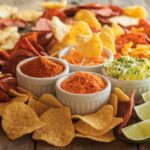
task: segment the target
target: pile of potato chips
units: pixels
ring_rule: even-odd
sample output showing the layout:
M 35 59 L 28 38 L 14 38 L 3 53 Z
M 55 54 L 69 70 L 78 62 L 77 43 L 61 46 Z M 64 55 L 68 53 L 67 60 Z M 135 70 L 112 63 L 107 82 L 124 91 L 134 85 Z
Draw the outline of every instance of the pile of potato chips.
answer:
M 116 139 L 113 133 L 113 129 L 121 123 L 123 122 L 122 117 L 116 117 L 118 110 L 118 103 L 121 101 L 129 101 L 129 97 L 122 92 L 119 88 L 115 88 L 115 93 L 111 94 L 108 104 L 99 109 L 97 112 L 83 116 L 77 115 L 72 115 L 69 108 L 62 105 L 53 95 L 49 94 L 45 94 L 38 98 L 33 95 L 29 92 L 19 87 L 17 91 L 10 89 L 9 93 L 12 97 L 11 101 L 4 103 L 0 103 L 0 114 L 2 117 L 2 127 L 5 132 L 10 139 L 14 140 L 26 134 L 33 133 L 33 140 L 40 140 L 45 141 L 50 144 L 59 147 L 63 147 L 71 143 L 71 142 L 75 137 L 86 138 L 97 141 L 102 142 L 110 142 Z

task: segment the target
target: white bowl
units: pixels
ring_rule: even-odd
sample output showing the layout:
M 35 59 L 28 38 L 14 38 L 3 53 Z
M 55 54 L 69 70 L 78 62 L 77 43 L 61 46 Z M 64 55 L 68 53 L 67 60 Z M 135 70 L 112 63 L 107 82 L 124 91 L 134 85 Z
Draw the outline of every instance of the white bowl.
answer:
M 16 70 L 16 74 L 19 87 L 20 86 L 28 90 L 34 94 L 35 96 L 40 97 L 42 94 L 47 93 L 52 93 L 52 95 L 55 91 L 55 84 L 56 80 L 63 76 L 64 75 L 68 73 L 69 73 L 69 67 L 67 62 L 63 60 L 57 58 L 51 57 L 46 57 L 53 61 L 58 62 L 64 65 L 64 71 L 60 74 L 53 77 L 41 78 L 31 77 L 21 72 L 20 68 L 23 64 L 32 60 L 38 57 L 31 57 L 33 58 L 29 58 L 22 61 L 18 64 Z
M 135 90 L 136 92 L 136 97 L 139 98 L 137 97 L 141 96 L 142 93 L 148 91 L 150 88 L 150 78 L 142 80 L 128 80 L 128 81 L 116 79 L 107 75 L 107 73 L 103 67 L 102 70 L 102 74 L 104 75 L 111 81 L 112 89 L 112 91 L 114 87 L 118 87 L 124 91 L 128 96 L 131 96 L 132 91 Z
M 93 72 L 97 73 L 101 73 L 101 68 L 102 68 L 104 63 L 98 65 L 90 66 L 79 66 L 69 63 L 69 68 L 70 72 L 83 71 Z M 60 51 L 58 55 L 59 58 L 63 59 L 63 56 L 69 52 L 72 47 L 73 46 L 68 46 L 70 47 L 67 47 Z M 114 57 L 113 53 L 109 50 L 105 48 L 103 48 L 103 52 L 107 54 L 108 56 L 108 61 L 112 61 Z
M 99 74 L 93 73 L 91 73 L 101 77 L 106 83 L 106 88 L 101 91 L 95 93 L 89 94 L 79 94 L 71 93 L 66 91 L 60 87 L 61 82 L 68 78 L 69 77 L 76 73 L 77 72 L 74 72 L 66 75 L 57 80 L 56 85 L 56 96 L 60 101 L 60 102 L 66 106 L 70 107 L 72 114 L 77 114 L 84 115 L 92 113 L 97 111 L 97 110 L 108 102 L 108 99 L 110 94 L 111 88 L 111 84 L 109 80 L 105 77 Z

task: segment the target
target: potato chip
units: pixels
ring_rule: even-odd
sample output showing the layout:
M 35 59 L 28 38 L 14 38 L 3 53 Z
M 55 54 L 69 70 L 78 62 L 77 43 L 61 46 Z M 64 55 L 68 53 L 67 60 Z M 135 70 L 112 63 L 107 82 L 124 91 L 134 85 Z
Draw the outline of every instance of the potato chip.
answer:
M 99 35 L 104 47 L 112 51 L 114 55 L 115 54 L 116 54 L 115 42 L 110 35 L 111 34 L 109 34 L 106 32 L 101 32 Z
M 121 118 L 113 118 L 113 119 L 110 125 L 107 127 L 101 130 L 97 130 L 93 128 L 89 125 L 86 123 L 82 121 L 78 121 L 74 126 L 76 131 L 82 134 L 90 136 L 100 136 L 105 134 L 114 128 L 122 122 L 124 120 Z
M 99 34 L 93 34 L 93 37 L 88 41 L 81 44 L 75 46 L 76 49 L 80 51 L 83 58 L 96 57 L 100 56 L 102 51 L 103 45 L 98 35 Z
M 108 33 L 112 38 L 114 41 L 115 39 L 115 35 L 112 28 L 106 25 L 104 25 L 101 31 L 102 32 Z
M 31 97 L 30 97 L 28 102 L 28 106 L 29 106 L 36 112 L 38 116 L 40 116 L 46 111 L 50 108 L 50 107 L 44 104 L 39 101 L 34 99 Z
M 71 118 L 71 113 L 69 109 L 69 108 L 64 107 L 62 108 L 51 108 L 43 114 L 39 119 L 47 124 L 43 127 L 35 131 L 33 135 L 33 139 L 37 140 L 41 140 L 45 141 L 50 144 L 56 146 L 62 147 L 68 145 L 73 139 L 75 135 L 75 133 L 73 125 Z
M 129 98 L 120 88 L 116 87 L 114 89 L 115 94 L 118 96 L 118 100 L 121 101 L 129 101 Z
M 92 32 L 89 26 L 86 22 L 82 21 L 79 21 L 75 23 L 71 28 L 69 33 L 67 34 L 62 42 L 64 46 L 79 44 L 81 43 L 80 39 L 79 41 L 77 37 L 80 33 L 81 35 L 85 35 L 90 38 L 87 39 L 89 40 L 92 36 Z
M 44 94 L 40 97 L 39 101 L 44 104 L 50 107 L 54 107 L 59 108 L 60 107 L 64 107 L 59 101 L 56 97 L 51 94 Z
M 75 136 L 77 137 L 90 139 L 98 142 L 107 142 L 105 143 L 111 142 L 115 140 L 115 135 L 114 137 L 113 131 L 111 131 L 101 136 L 92 136 L 84 135 L 77 133 Z
M 85 21 L 87 24 L 88 22 L 88 24 L 92 29 L 96 29 L 97 30 L 101 29 L 101 25 L 95 16 L 94 13 L 93 14 L 90 10 L 82 9 L 76 13 L 75 18 L 77 21 Z
M 92 127 L 98 130 L 101 130 L 107 127 L 111 124 L 113 117 L 113 107 L 110 105 L 106 105 L 102 107 L 99 111 L 92 114 L 86 115 L 85 116 L 75 115 L 72 116 L 73 119 L 80 119 L 84 122 L 88 124 Z
M 19 97 L 15 97 L 10 100 L 13 102 L 23 102 L 24 103 L 28 101 L 29 97 L 27 96 L 17 96 Z
M 4 109 L 12 102 L 3 102 L 5 103 L 0 103 L 0 116 L 2 116 Z
M 62 42 L 62 41 L 66 35 L 67 35 L 71 28 L 71 25 L 68 25 L 62 22 L 59 18 L 54 16 L 51 20 L 51 24 L 54 31 L 55 38 L 56 38 L 58 42 Z
M 112 25 L 112 29 L 116 37 L 119 36 L 120 36 L 125 33 L 124 32 L 123 28 L 116 23 L 113 23 Z
M 147 12 L 145 8 L 141 6 L 137 5 L 133 6 L 131 6 L 125 7 L 123 11 L 124 11 L 124 14 L 128 16 L 142 19 L 147 17 Z
M 27 94 L 23 94 L 18 92 L 13 89 L 10 89 L 9 91 L 9 95 L 13 97 L 24 97 L 29 96 Z
M 118 98 L 116 94 L 113 93 L 111 94 L 110 95 L 108 103 L 109 104 L 113 106 L 113 116 L 116 116 L 117 115 L 118 105 Z
M 10 139 L 14 140 L 28 133 L 30 133 L 39 128 L 40 128 L 45 125 L 43 122 L 41 122 L 36 114 L 30 107 L 23 103 L 18 102 L 14 102 L 10 104 L 5 108 L 5 109 L 2 116 L 2 127 L 4 131 L 5 131 L 7 135 Z

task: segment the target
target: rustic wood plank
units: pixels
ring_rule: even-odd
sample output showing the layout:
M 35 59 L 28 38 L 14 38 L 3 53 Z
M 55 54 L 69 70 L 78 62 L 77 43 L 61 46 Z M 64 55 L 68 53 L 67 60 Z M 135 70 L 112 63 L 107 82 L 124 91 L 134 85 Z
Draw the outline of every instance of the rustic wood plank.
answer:
M 139 150 L 150 150 L 150 143 L 145 143 L 147 144 L 140 144 L 139 146 Z

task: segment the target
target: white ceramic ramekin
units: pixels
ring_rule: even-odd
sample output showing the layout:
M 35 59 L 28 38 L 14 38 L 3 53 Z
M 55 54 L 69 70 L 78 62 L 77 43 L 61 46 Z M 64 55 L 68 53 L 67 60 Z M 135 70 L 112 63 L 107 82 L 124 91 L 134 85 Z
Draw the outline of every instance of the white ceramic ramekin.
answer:
M 108 74 L 107 76 L 107 73 L 103 67 L 102 69 L 102 74 L 105 76 L 111 81 L 112 89 L 112 91 L 114 87 L 118 87 L 124 91 L 128 96 L 131 96 L 132 91 L 135 90 L 136 92 L 136 96 L 137 98 L 143 93 L 149 90 L 150 90 L 150 78 L 142 80 L 133 80 L 127 81 L 123 80 L 119 80 L 109 76 Z
M 46 55 L 46 57 L 55 62 L 58 62 L 64 65 L 64 71 L 60 74 L 53 77 L 41 78 L 31 77 L 21 72 L 20 68 L 23 64 L 36 58 L 38 57 L 34 57 L 26 59 L 22 61 L 17 65 L 16 72 L 17 77 L 18 85 L 26 89 L 34 94 L 35 96 L 40 97 L 42 94 L 47 93 L 52 93 L 52 95 L 55 91 L 55 84 L 56 80 L 63 76 L 64 75 L 68 73 L 69 73 L 69 67 L 67 62 L 63 60 L 57 58 L 51 57 L 47 57 Z
M 101 73 L 101 68 L 102 68 L 104 63 L 98 65 L 90 66 L 79 66 L 69 63 L 69 68 L 70 72 L 81 71 L 86 71 L 90 72 Z M 58 55 L 59 58 L 63 59 L 63 56 L 69 52 L 72 46 L 68 46 L 70 47 L 67 47 L 60 51 Z M 114 57 L 113 53 L 109 50 L 105 48 L 103 48 L 103 52 L 107 54 L 108 56 L 108 61 L 112 61 L 114 58 Z
M 101 77 L 106 83 L 106 88 L 101 91 L 95 93 L 89 94 L 77 94 L 71 93 L 66 91 L 60 87 L 61 82 L 68 78 L 69 77 L 76 73 L 77 72 L 73 72 L 73 73 L 68 74 L 64 76 L 57 80 L 56 85 L 56 95 L 60 102 L 66 106 L 70 107 L 72 114 L 77 114 L 84 115 L 92 113 L 97 111 L 97 110 L 108 102 L 108 99 L 110 94 L 111 88 L 111 84 L 109 80 L 105 77 L 99 74 L 93 73 L 91 73 Z

